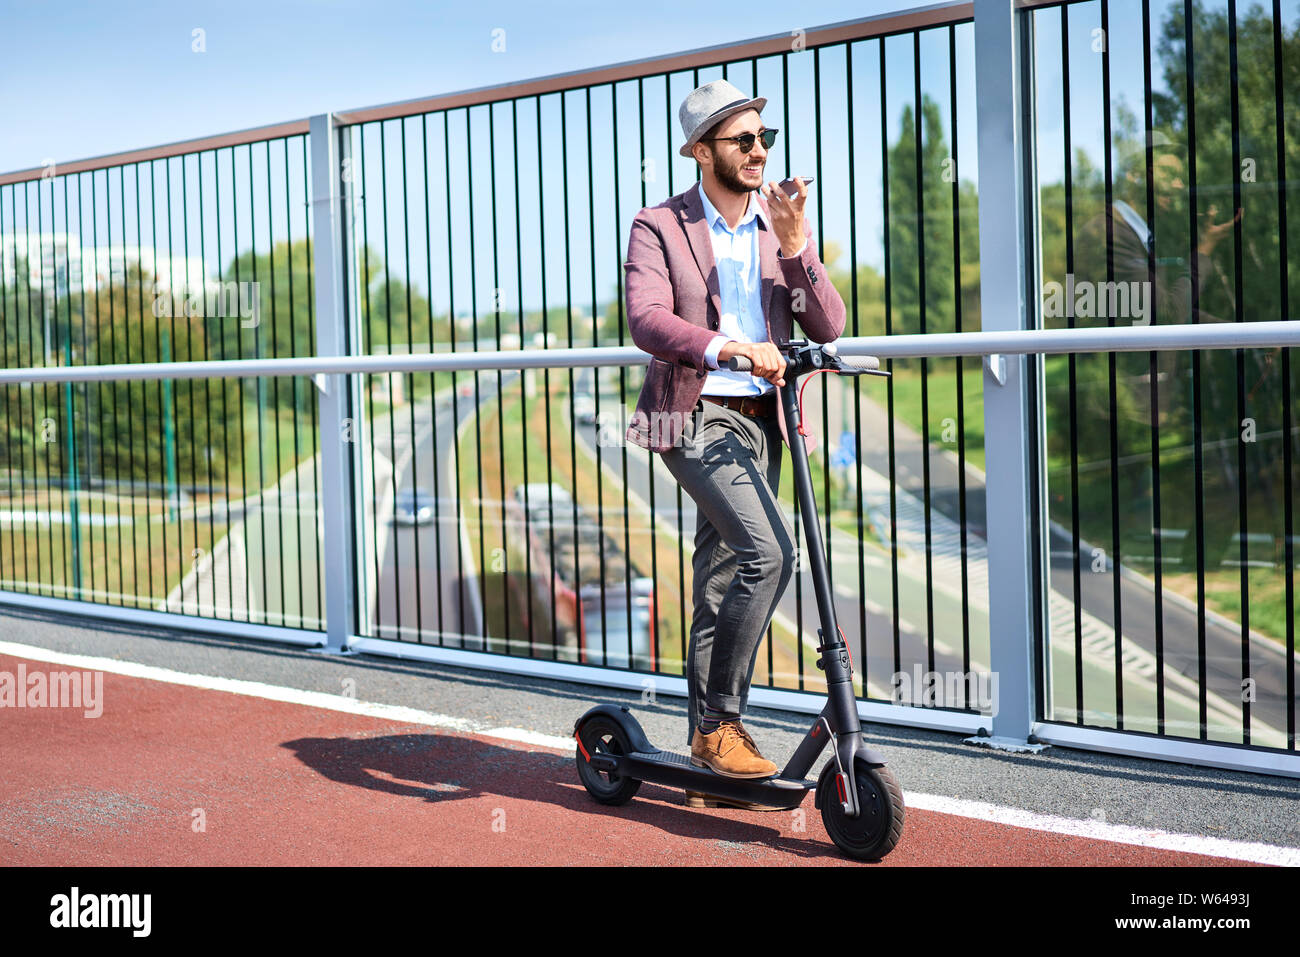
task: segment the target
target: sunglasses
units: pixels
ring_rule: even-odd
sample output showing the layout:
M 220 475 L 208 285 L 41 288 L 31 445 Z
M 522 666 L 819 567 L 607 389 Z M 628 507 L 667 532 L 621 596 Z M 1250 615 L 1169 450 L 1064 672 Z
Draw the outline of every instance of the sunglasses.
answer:
M 742 153 L 750 153 L 757 139 L 761 139 L 764 148 L 770 150 L 775 143 L 779 130 L 773 128 L 763 130 L 760 134 L 746 133 L 731 137 L 706 137 L 701 139 L 717 141 L 732 141 L 736 143 Z

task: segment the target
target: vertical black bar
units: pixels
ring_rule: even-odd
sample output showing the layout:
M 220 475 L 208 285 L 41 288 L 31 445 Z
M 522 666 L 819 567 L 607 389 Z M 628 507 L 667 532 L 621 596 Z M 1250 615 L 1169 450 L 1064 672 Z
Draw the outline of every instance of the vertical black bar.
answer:
M 1123 730 L 1122 599 L 1120 568 L 1122 559 L 1119 526 L 1119 475 L 1117 381 L 1117 355 L 1111 351 L 1107 357 L 1108 375 L 1109 435 L 1112 551 L 1111 572 L 1114 618 L 1114 650 L 1116 729 Z M 1107 283 L 1114 282 L 1113 198 L 1111 140 L 1109 4 L 1107 0 L 1101 0 L 1102 59 L 1104 171 Z M 1115 317 L 1107 307 L 1107 326 L 1114 327 Z
M 410 275 L 410 223 L 408 189 L 406 131 L 407 118 L 403 117 L 399 121 L 401 125 L 401 152 L 404 259 L 407 326 L 407 354 L 413 354 L 413 329 L 411 280 Z M 419 488 L 418 467 L 420 456 L 417 442 L 414 412 L 414 373 L 403 376 L 404 393 L 407 398 L 411 448 L 412 489 Z M 420 567 L 420 526 L 417 520 L 412 533 L 415 557 L 414 585 L 417 617 L 416 640 L 422 644 L 423 633 L 422 612 L 422 579 Z M 418 509 L 418 503 L 413 498 L 413 508 Z
M 189 249 L 188 178 L 185 156 L 180 156 L 182 192 L 181 207 L 182 211 L 183 251 L 185 258 L 185 289 L 187 303 L 192 293 L 189 271 L 190 264 Z M 191 417 L 190 428 L 191 440 L 190 444 L 191 456 L 190 488 L 197 486 L 197 470 L 194 459 L 196 428 L 196 405 L 194 399 L 194 380 L 188 380 L 190 401 L 187 411 Z M 187 320 L 185 324 L 187 352 L 186 361 L 193 361 L 193 333 L 194 325 L 188 309 L 183 310 L 183 315 Z M 198 548 L 199 521 L 196 508 L 192 531 L 194 536 L 194 549 Z M 181 563 L 183 583 L 187 557 L 182 545 Z M 179 470 L 180 444 L 177 440 L 178 474 L 178 501 L 180 481 Z M 178 505 L 178 518 L 184 528 L 184 521 Z M 184 611 L 184 593 L 182 588 L 181 605 Z M 193 549 L 188 560 L 193 561 Z M 201 614 L 200 606 L 195 614 Z M 232 170 L 233 166 L 233 150 L 232 146 Z M 179 428 L 177 434 L 179 440 Z
M 821 398 L 823 449 L 823 500 L 826 504 L 823 519 L 823 533 L 827 574 L 832 586 L 830 594 L 834 597 L 834 564 L 832 559 L 833 545 L 831 514 L 833 507 L 830 482 L 831 472 L 831 463 L 829 455 L 830 430 L 829 423 L 829 400 L 830 386 L 828 380 L 824 380 Z M 822 160 L 821 90 L 820 79 L 820 47 L 813 47 L 814 123 L 814 141 L 816 150 L 815 175 L 817 181 L 824 183 Z M 817 242 L 819 259 L 824 248 L 824 226 L 823 203 L 824 189 L 817 189 L 815 195 L 817 210 Z M 807 237 L 808 242 L 812 242 L 812 237 Z
M 22 446 L 23 463 L 21 468 L 22 482 L 22 506 L 24 538 L 24 573 L 26 590 L 30 591 L 31 575 L 26 556 L 33 540 L 36 545 L 36 575 L 37 593 L 41 594 L 40 539 L 39 519 L 36 519 L 34 539 L 29 537 L 27 529 L 27 491 L 26 440 Z M 34 365 L 34 342 L 32 292 L 30 277 L 31 258 L 30 191 L 28 183 L 23 183 L 24 229 L 27 237 L 26 250 L 29 279 L 27 286 L 26 316 L 28 356 L 26 364 L 29 368 Z M 35 396 L 36 391 L 33 386 L 29 391 L 31 396 L 32 422 L 34 427 L 36 415 Z M 36 482 L 36 452 L 32 448 L 32 481 Z M 19 399 L 20 422 L 25 416 L 20 388 Z M 26 435 L 28 429 L 21 429 L 20 434 Z M 38 246 L 40 241 L 38 225 L 37 240 Z M 18 355 L 21 362 L 21 348 Z
M 139 166 L 138 162 L 133 165 L 135 185 L 137 236 L 138 293 L 137 298 L 140 328 L 140 362 L 148 361 L 145 339 L 145 317 L 143 301 L 143 253 Z M 147 608 L 154 605 L 154 587 L 152 539 L 152 497 L 150 493 L 150 483 L 147 477 L 144 482 L 146 504 L 145 510 L 146 546 L 149 586 Z M 147 437 L 149 433 L 147 393 L 147 383 L 141 381 L 139 404 L 144 421 L 142 427 Z M 146 442 L 144 467 L 147 473 L 149 464 L 148 457 L 148 446 Z M 71 277 L 70 264 L 65 266 L 65 273 Z M 66 220 L 66 182 L 65 178 L 65 224 Z M 72 316 L 69 307 L 69 322 Z M 137 540 L 133 530 L 133 541 Z
M 1286 575 L 1286 672 L 1287 749 L 1294 751 L 1296 746 L 1295 650 L 1293 520 L 1291 373 L 1291 349 L 1285 347 L 1282 351 L 1284 473 L 1285 477 L 1284 528 Z M 1283 107 L 1283 54 L 1280 0 L 1272 0 L 1273 31 L 1275 114 L 1279 216 L 1279 275 L 1281 315 L 1289 317 L 1289 288 L 1288 225 L 1286 199 L 1286 131 Z
M 607 579 L 605 522 L 603 507 L 604 470 L 600 429 L 602 424 L 600 405 L 600 366 L 591 369 L 593 403 L 597 430 L 595 443 L 597 486 L 597 538 L 599 553 L 601 619 L 602 623 L 601 644 L 601 664 L 608 665 L 608 651 L 607 630 L 603 624 L 608 620 L 606 584 Z M 585 92 L 586 146 L 588 193 L 589 266 L 591 299 L 592 347 L 598 347 L 600 321 L 596 277 L 596 243 L 594 169 L 592 144 L 591 87 L 587 85 Z M 631 590 L 629 586 L 625 589 L 628 641 L 628 664 L 632 665 L 632 633 L 631 620 L 632 598 Z M 625 577 L 630 579 L 630 555 L 624 554 Z
M 243 377 L 238 377 L 238 404 L 236 413 L 240 428 L 239 440 L 241 481 L 240 492 L 240 521 L 247 527 L 248 502 L 246 418 L 246 391 Z M 240 288 L 241 282 L 240 255 L 238 233 L 238 190 L 235 153 L 236 147 L 232 146 L 230 152 L 232 228 L 233 234 L 233 257 L 236 288 Z M 245 562 L 245 620 L 251 622 L 251 571 Z M 238 359 L 243 359 L 243 336 L 241 328 L 235 335 Z
M 174 357 L 177 348 L 175 314 L 175 276 L 172 233 L 173 219 L 172 207 L 173 191 L 171 179 L 172 161 L 165 158 L 166 188 L 168 279 L 168 292 L 170 305 L 168 316 L 170 322 L 169 359 Z M 165 513 L 170 519 L 172 504 L 176 509 L 178 574 L 183 578 L 184 571 L 182 532 L 183 526 L 179 508 L 179 474 L 176 488 L 170 489 L 172 500 Z M 177 395 L 180 383 L 176 380 L 171 380 L 171 422 L 177 422 Z M 93 536 L 91 536 L 92 550 L 91 558 L 92 588 L 93 594 Z M 88 447 L 87 460 L 87 474 L 89 477 L 91 461 Z M 89 418 L 89 395 L 87 391 L 87 412 Z M 98 295 L 96 291 L 96 310 L 98 318 Z M 183 612 L 184 606 L 182 593 L 180 605 Z M 162 415 L 167 416 L 167 410 L 163 407 Z M 162 454 L 167 454 L 165 441 Z M 178 454 L 176 464 L 179 472 L 179 459 Z M 90 426 L 88 421 L 87 430 L 89 436 Z M 92 173 L 92 197 L 93 193 L 93 177 Z
M 617 100 L 617 83 L 611 83 L 613 174 L 613 194 L 616 265 L 616 290 L 619 346 L 625 346 L 625 334 L 622 239 L 620 209 Z M 623 489 L 623 547 L 625 559 L 625 587 L 627 595 L 631 595 L 631 561 L 627 442 L 620 434 L 621 462 L 621 482 Z M 658 594 L 656 589 L 652 595 L 652 603 L 650 607 L 651 623 L 654 639 L 651 649 L 654 665 L 653 670 L 658 671 L 658 639 L 656 621 Z M 619 386 L 620 430 L 621 434 L 622 411 L 626 408 L 627 393 L 627 367 L 619 365 Z M 684 649 L 686 633 L 684 627 L 680 637 Z M 684 608 L 685 597 L 683 592 L 681 603 Z M 629 610 L 628 619 L 630 632 L 631 618 Z
M 1082 644 L 1082 584 L 1080 558 L 1081 536 L 1081 520 L 1079 506 L 1077 355 L 1070 352 L 1068 359 L 1071 513 L 1071 548 L 1074 624 L 1074 668 L 1076 704 L 1075 723 L 1081 726 L 1083 722 L 1084 705 L 1083 653 Z M 1073 148 L 1071 110 L 1068 5 L 1061 5 L 1061 35 L 1064 179 L 1066 257 L 1066 278 L 1074 273 L 1073 179 Z M 1074 328 L 1076 320 L 1073 302 L 1066 302 L 1067 328 Z
M 300 430 L 301 403 L 300 398 L 300 376 L 291 377 L 294 441 L 294 453 L 293 457 L 295 501 L 295 538 L 298 574 L 298 628 L 306 628 L 302 536 L 302 500 L 301 477 L 302 454 Z M 288 152 L 290 143 L 287 137 L 283 141 L 285 188 L 287 296 L 288 300 L 290 353 L 295 356 L 300 354 L 295 338 L 296 318 L 293 271 L 294 253 L 292 234 L 291 181 Z M 313 348 L 308 354 L 315 353 Z
M 913 33 L 914 89 L 914 154 L 918 256 L 917 279 L 919 333 L 927 334 L 925 235 L 926 220 L 924 200 L 923 155 L 923 137 L 924 115 L 920 81 L 921 65 L 920 32 Z M 923 356 L 920 360 L 921 368 L 921 439 L 923 508 L 925 533 L 927 659 L 929 672 L 936 668 L 935 656 L 933 613 L 933 558 L 929 440 L 928 375 L 928 358 Z
M 38 219 L 38 267 L 41 278 L 41 290 L 40 294 L 42 326 L 42 350 L 49 350 L 47 327 L 50 323 L 46 301 L 45 286 L 43 226 L 43 207 L 40 185 L 43 180 L 38 180 L 36 184 Z M 45 448 L 45 465 L 46 509 L 48 515 L 52 512 L 52 486 L 49 442 L 44 440 L 44 420 L 48 417 L 49 399 L 49 383 L 41 383 L 42 417 L 39 423 L 43 444 Z M 47 524 L 47 539 L 49 544 L 50 590 L 52 595 L 57 594 L 55 586 L 54 564 L 53 521 Z M 55 255 L 53 239 L 53 210 L 51 197 L 51 254 Z M 57 269 L 52 265 L 51 272 L 57 284 Z M 33 388 L 33 401 L 36 393 Z
M 379 124 L 380 142 L 380 170 L 381 224 L 383 245 L 385 326 L 385 337 L 387 349 L 391 356 L 393 337 L 391 307 L 392 285 L 392 269 L 388 233 L 387 171 L 386 154 L 386 122 L 381 120 Z M 392 573 L 396 622 L 394 632 L 394 640 L 402 640 L 401 566 L 399 542 L 400 537 L 395 530 L 390 539 L 393 554 Z M 390 480 L 395 500 L 397 493 L 397 481 L 395 429 L 396 406 L 392 373 L 384 373 L 387 385 L 389 437 L 389 455 L 393 464 Z
M 878 42 L 880 48 L 879 73 L 882 165 L 883 239 L 885 320 L 885 335 L 892 335 L 892 267 L 890 255 L 890 197 L 886 61 L 886 38 L 881 37 Z M 898 530 L 897 511 L 893 375 L 887 381 L 888 454 L 890 485 L 890 533 L 892 604 L 893 672 L 898 673 L 901 669 L 899 579 L 897 534 Z M 894 360 L 886 359 L 886 369 L 892 372 Z
M 504 383 L 502 370 L 498 369 L 496 375 L 496 414 L 498 429 L 498 469 L 500 481 L 498 513 L 500 524 L 502 571 L 502 614 L 505 649 L 509 653 L 510 621 L 510 585 L 509 553 L 506 535 L 506 485 L 504 415 Z M 495 126 L 495 102 L 488 104 L 492 242 L 493 280 L 493 306 L 495 326 L 495 349 L 502 348 L 501 301 L 496 171 Z M 524 346 L 521 337 L 519 345 Z M 522 370 L 519 374 L 522 381 Z
M 580 574 L 580 538 L 578 516 L 578 490 L 576 456 L 576 421 L 573 408 L 574 396 L 574 371 L 571 365 L 567 371 L 568 385 L 570 452 L 570 473 L 572 479 L 573 561 L 573 582 L 578 660 L 583 660 L 585 619 L 582 604 L 582 582 Z M 563 210 L 567 346 L 573 349 L 571 258 L 567 156 L 567 91 L 559 91 L 560 109 L 561 177 Z M 596 479 L 598 488 L 602 477 L 597 473 Z
M 228 406 L 228 387 L 225 380 L 218 380 L 221 403 L 223 456 L 225 464 L 223 468 L 223 494 L 225 509 L 225 526 L 228 539 L 232 532 L 230 501 L 230 453 L 229 449 L 230 413 Z M 219 287 L 224 289 L 224 266 L 221 241 L 222 233 L 221 223 L 220 150 L 213 150 L 214 179 L 214 202 L 216 214 L 215 240 L 216 244 L 218 283 Z M 230 569 L 227 574 L 228 592 L 229 620 L 234 620 L 235 612 L 233 562 L 230 562 Z M 232 150 L 231 196 L 232 222 L 236 214 L 234 171 Z M 217 336 L 221 360 L 227 359 L 226 334 Z M 240 504 L 240 522 L 244 522 L 247 510 L 245 506 Z M 215 523 L 215 509 L 211 505 L 211 493 L 209 498 L 211 518 Z M 244 458 L 242 447 L 240 452 L 241 468 Z M 246 497 L 246 493 L 241 489 L 241 503 Z M 238 251 L 236 246 L 235 254 L 237 269 Z M 213 590 L 215 607 L 215 579 Z
M 971 679 L 968 547 L 965 430 L 964 407 L 964 360 L 958 357 L 955 361 L 956 385 L 956 420 L 958 443 L 958 499 L 961 573 L 962 669 L 966 676 L 965 701 L 968 707 L 972 696 Z M 952 163 L 953 258 L 954 291 L 954 332 L 962 333 L 962 305 L 960 217 L 960 165 L 958 131 L 955 25 L 948 26 L 949 56 L 949 97 Z
M 134 452 L 135 442 L 134 413 L 130 382 L 124 384 L 122 391 L 125 393 L 127 409 L 128 456 L 128 473 L 131 491 L 130 507 L 132 519 L 130 539 L 131 551 L 132 590 L 133 604 L 138 605 L 138 573 L 139 569 L 134 517 L 136 497 L 135 492 L 135 467 Z M 128 264 L 126 256 L 126 238 L 127 222 L 125 196 L 125 166 L 120 166 L 119 174 L 120 214 L 122 218 L 122 232 L 123 248 L 122 255 L 123 277 L 123 318 L 124 356 L 126 362 L 131 362 L 130 350 L 129 309 L 129 287 Z M 123 589 L 122 604 L 126 604 L 126 593 Z M 137 271 L 140 266 L 137 252 Z M 139 237 L 137 232 L 137 251 L 139 244 Z
M 869 698 L 869 662 L 866 643 L 867 625 L 866 619 L 865 536 L 862 489 L 861 386 L 858 375 L 851 378 L 853 389 L 856 480 L 855 489 L 855 506 L 857 522 L 858 566 L 859 656 L 863 698 Z M 849 239 L 851 336 L 859 336 L 856 229 L 856 182 L 853 81 L 852 41 L 845 44 L 846 67 L 848 187 L 849 191 Z
M 429 378 L 432 412 L 432 441 L 435 453 L 432 457 L 435 554 L 435 578 L 438 595 L 437 609 L 438 629 L 438 644 L 443 645 L 445 630 L 444 618 L 445 592 L 442 562 L 440 501 L 442 488 L 439 470 L 438 437 L 438 421 L 439 411 L 436 398 L 436 375 L 431 372 Z M 428 336 L 431 354 L 435 348 L 435 336 L 433 322 L 433 288 L 428 173 L 429 166 L 427 128 L 428 114 L 421 115 L 422 143 L 423 192 L 425 212 L 426 262 L 426 282 L 429 300 L 429 327 Z
M 482 612 L 479 623 L 483 649 L 487 649 L 486 600 L 486 589 L 484 575 L 487 570 L 485 557 L 483 526 L 482 445 L 481 414 L 482 402 L 480 369 L 473 372 L 476 461 L 478 465 L 476 469 L 480 550 L 478 584 L 481 598 L 480 605 Z M 472 121 L 471 108 L 466 106 L 465 114 L 467 174 L 468 242 L 470 269 L 470 284 L 471 318 L 474 352 L 479 351 L 476 251 L 474 224 L 473 163 L 472 154 Z
M 1201 357 L 1199 351 L 1192 351 L 1195 514 L 1196 518 L 1197 608 L 1199 739 L 1207 740 L 1207 713 L 1206 620 L 1203 455 L 1201 411 Z M 1200 288 L 1197 210 L 1198 203 L 1195 146 L 1195 72 L 1193 19 L 1197 9 L 1191 0 L 1184 0 L 1184 40 L 1187 114 L 1190 246 L 1189 250 L 1193 323 L 1200 322 Z
M 261 412 L 265 402 L 261 401 L 265 387 L 265 376 L 254 376 L 254 386 L 258 400 L 257 432 L 258 436 L 258 486 L 257 490 L 259 518 L 261 533 L 261 555 L 263 622 L 268 620 L 267 607 L 269 600 L 266 551 L 266 512 L 264 502 L 265 475 L 263 423 Z M 253 290 L 258 289 L 257 270 L 255 183 L 253 157 L 253 143 L 247 145 L 249 188 L 250 238 L 250 255 Z M 261 358 L 262 329 L 259 321 L 254 330 L 255 357 Z
M 1163 735 L 1165 731 L 1165 711 L 1163 589 L 1162 545 L 1163 531 L 1161 491 L 1158 353 L 1152 350 L 1149 357 L 1148 373 L 1150 382 L 1152 490 L 1154 577 L 1154 596 L 1157 710 L 1157 733 Z M 1155 223 L 1153 136 L 1149 131 L 1154 129 L 1151 62 L 1150 0 L 1143 0 L 1144 100 L 1146 139 L 1145 159 L 1146 195 L 1146 223 Z M 1154 292 L 1156 286 L 1155 268 L 1156 264 L 1154 231 L 1149 231 L 1147 254 L 1148 288 Z M 1154 297 L 1151 302 L 1153 324 L 1159 321 L 1158 306 Z
M 308 212 L 305 218 L 306 266 L 309 290 L 314 288 L 314 272 L 312 242 L 313 221 L 307 197 L 311 195 L 307 154 L 307 135 L 303 134 L 301 138 L 304 199 Z M 311 416 L 311 435 L 313 471 L 313 496 L 314 508 L 320 508 L 319 443 L 317 420 L 317 395 L 307 386 L 305 390 L 311 397 L 308 404 Z M 317 623 L 324 627 L 323 597 L 323 568 L 320 535 L 314 533 L 316 555 L 317 583 Z M 314 296 L 309 292 L 306 297 L 308 316 L 308 353 L 315 353 Z M 349 271 L 344 269 L 345 301 L 350 315 L 351 296 L 346 295 Z M 352 209 L 344 218 L 345 230 L 351 217 Z M 353 591 L 357 592 L 357 583 L 353 582 Z M 343 135 L 351 135 L 349 131 Z
M 204 214 L 203 171 L 203 152 L 195 155 L 198 179 L 199 234 L 200 260 L 203 270 L 200 279 L 203 289 L 204 360 L 210 359 L 210 346 L 207 332 L 208 324 L 206 286 L 206 234 Z M 213 492 L 211 458 L 205 455 L 208 485 L 209 537 L 208 560 L 213 561 L 215 530 L 215 510 L 212 506 Z M 212 379 L 204 378 L 205 407 L 205 427 L 204 438 L 210 449 L 211 441 L 212 406 L 211 391 Z M 202 611 L 200 580 L 196 569 L 194 585 L 196 598 L 201 615 Z M 216 580 L 214 572 L 211 587 L 213 617 L 218 617 L 216 613 Z M 218 174 L 217 152 L 213 152 L 214 180 Z M 220 287 L 218 302 L 225 302 L 224 287 Z M 198 443 L 198 431 L 194 428 L 192 441 L 195 447 Z M 224 380 L 217 380 L 219 389 L 224 396 Z M 225 317 L 221 316 L 219 328 L 224 332 Z M 220 213 L 218 206 L 217 219 L 219 229 Z M 198 530 L 196 517 L 196 538 Z
M 1238 434 L 1237 441 L 1239 532 L 1242 682 L 1250 681 L 1248 525 L 1245 443 Z M 1241 164 L 1240 119 L 1238 94 L 1237 27 L 1236 0 L 1228 0 L 1230 89 L 1229 93 L 1232 138 L 1233 204 L 1234 213 L 1241 208 Z M 1241 217 L 1234 217 L 1234 290 L 1235 322 L 1244 322 L 1242 298 L 1243 239 Z M 1239 348 L 1236 352 L 1237 395 L 1237 421 L 1239 428 L 1246 417 L 1245 370 L 1245 351 Z M 1241 694 L 1243 744 L 1250 745 L 1251 695 Z
M 528 476 L 528 423 L 526 377 L 528 373 L 521 370 L 520 381 L 520 391 L 522 466 L 524 497 L 523 509 L 524 521 L 525 586 L 524 613 L 527 624 L 530 658 L 536 654 L 533 618 L 534 586 L 532 566 L 531 512 Z M 517 315 L 521 348 L 525 340 L 522 268 L 522 231 L 519 227 L 521 209 L 518 136 L 518 99 L 511 99 L 514 202 L 514 216 L 516 244 Z M 538 133 L 540 145 L 540 127 Z
M 45 327 L 48 320 L 46 304 L 43 229 L 43 205 L 40 187 L 42 180 L 37 180 L 35 184 L 37 212 L 37 272 L 40 277 L 39 290 L 41 342 L 44 350 L 47 346 Z M 37 413 L 37 389 L 32 387 L 33 419 L 33 436 L 40 435 L 45 453 L 45 469 L 46 515 L 52 511 L 52 491 L 50 475 L 49 442 L 44 440 L 44 415 L 48 407 L 48 382 L 40 385 L 41 411 Z M 54 569 L 53 523 L 48 521 L 46 539 L 48 543 L 50 570 L 49 578 L 51 595 L 56 593 L 53 583 Z M 41 543 L 38 524 L 37 536 L 38 560 L 38 592 L 44 593 L 45 576 L 41 566 Z M 39 511 L 39 483 L 36 450 L 33 446 L 33 478 L 37 483 L 36 505 Z M 33 336 L 30 366 L 36 366 L 34 351 L 35 340 Z
M 280 377 L 274 375 L 271 380 L 275 444 L 275 468 L 276 492 L 274 498 L 276 510 L 277 549 L 280 557 L 278 562 L 280 570 L 279 613 L 281 626 L 286 625 L 287 592 L 285 574 L 283 483 L 285 479 L 281 457 L 281 430 Z M 271 341 L 269 357 L 278 358 L 278 318 L 276 302 L 276 278 L 273 199 L 273 186 L 271 172 L 270 140 L 264 141 L 267 196 L 267 212 L 268 270 L 270 274 Z M 261 329 L 261 300 L 260 289 L 255 291 L 255 307 L 259 333 Z M 289 184 L 286 179 L 285 188 L 287 193 Z
M 109 387 L 113 405 L 111 416 L 113 427 L 114 498 L 117 540 L 118 605 L 125 605 L 124 564 L 124 550 L 122 544 L 122 531 L 120 498 L 121 488 L 120 470 L 121 466 L 121 450 L 118 436 L 119 416 L 117 387 L 115 382 Z M 110 362 L 116 364 L 118 360 L 116 349 L 116 316 L 113 290 L 112 247 L 112 200 L 110 171 L 106 169 L 106 218 L 107 222 L 110 331 Z M 125 222 L 123 218 L 123 287 L 125 293 Z M 122 170 L 118 167 L 120 187 L 122 183 Z
M 452 224 L 449 115 L 449 110 L 443 110 L 444 139 L 444 174 L 447 221 L 449 312 L 449 331 L 451 352 L 456 352 L 454 292 L 454 244 Z M 453 386 L 452 399 L 453 414 L 451 447 L 454 453 L 455 515 L 457 535 L 464 520 L 460 476 L 460 451 L 458 438 L 460 422 L 457 373 L 452 373 Z M 457 560 L 457 585 L 456 589 L 459 627 L 458 632 L 460 647 L 464 648 L 464 641 L 467 631 L 465 625 L 465 600 L 467 592 L 465 586 L 464 549 L 456 546 Z
M 359 155 L 363 185 L 362 189 L 365 200 L 362 217 L 362 252 L 363 334 L 364 340 L 363 349 L 366 355 L 372 354 L 373 348 L 372 316 L 370 298 L 370 251 L 368 235 L 368 223 L 369 219 L 367 178 L 368 174 L 365 158 L 366 124 L 359 126 Z M 379 549 L 375 546 L 374 551 L 376 589 L 370 597 L 373 604 L 374 634 L 378 637 L 386 637 L 382 630 L 382 603 L 379 599 L 379 587 L 381 571 Z M 366 379 L 366 390 L 367 413 L 369 426 L 367 430 L 370 440 L 370 462 L 374 462 L 375 456 L 374 433 L 373 376 Z M 372 515 L 376 525 L 378 519 L 377 496 L 377 485 L 372 469 L 371 478 Z M 373 527 L 372 534 L 377 542 L 379 529 Z

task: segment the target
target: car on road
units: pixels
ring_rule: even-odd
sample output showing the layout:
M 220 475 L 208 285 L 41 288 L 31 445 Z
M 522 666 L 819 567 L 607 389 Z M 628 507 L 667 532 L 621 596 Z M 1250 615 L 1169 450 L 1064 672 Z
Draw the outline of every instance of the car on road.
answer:
M 652 578 L 635 576 L 631 581 L 631 634 L 628 630 L 629 590 L 626 581 L 606 582 L 603 589 L 599 583 L 585 584 L 579 589 L 580 623 L 580 662 L 652 672 L 655 666 L 654 643 L 654 626 L 656 611 Z
M 595 424 L 597 420 L 595 399 L 591 393 L 579 392 L 574 395 L 573 406 L 574 414 L 578 421 L 588 425 Z
M 431 524 L 433 520 L 433 495 L 426 489 L 417 487 L 412 489 L 402 489 L 397 492 L 394 502 L 393 523 L 414 526 Z

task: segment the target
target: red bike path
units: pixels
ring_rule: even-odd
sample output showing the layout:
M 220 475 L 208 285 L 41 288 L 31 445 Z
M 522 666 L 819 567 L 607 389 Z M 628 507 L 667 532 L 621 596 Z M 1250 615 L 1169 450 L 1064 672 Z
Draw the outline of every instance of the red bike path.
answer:
M 8 865 L 343 865 L 842 865 L 853 866 L 960 865 L 1239 866 L 1240 861 L 1053 833 L 909 807 L 901 844 L 880 864 L 864 865 L 838 855 L 809 796 L 801 814 L 688 809 L 679 792 L 646 783 L 629 805 L 610 809 L 592 802 L 578 780 L 571 755 L 489 737 L 105 672 L 102 716 L 91 718 L 72 708 L 6 708 L 0 712 L 4 765 L 0 788 L 0 863 Z M 21 659 L 0 655 L 0 669 L 16 674 Z M 50 668 L 41 662 L 24 661 L 28 672 Z

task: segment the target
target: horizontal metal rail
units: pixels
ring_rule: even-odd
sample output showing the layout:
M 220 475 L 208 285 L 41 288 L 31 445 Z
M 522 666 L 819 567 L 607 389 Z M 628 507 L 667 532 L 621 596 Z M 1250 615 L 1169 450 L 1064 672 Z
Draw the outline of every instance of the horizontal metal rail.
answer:
M 39 367 L 0 370 L 0 385 L 60 382 L 248 377 L 552 368 L 609 367 L 645 364 L 652 356 L 635 347 L 595 347 L 436 353 L 432 354 L 317 357 Z M 1300 347 L 1300 322 L 1287 320 L 1244 323 L 1187 324 L 1128 328 L 1084 328 L 996 332 L 947 333 L 842 338 L 834 344 L 843 355 L 874 355 L 888 359 L 935 357 L 1166 351 Z

